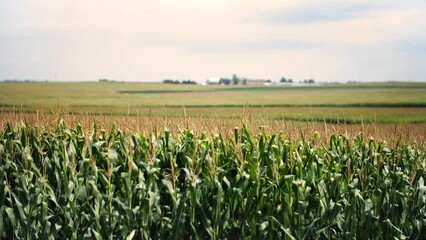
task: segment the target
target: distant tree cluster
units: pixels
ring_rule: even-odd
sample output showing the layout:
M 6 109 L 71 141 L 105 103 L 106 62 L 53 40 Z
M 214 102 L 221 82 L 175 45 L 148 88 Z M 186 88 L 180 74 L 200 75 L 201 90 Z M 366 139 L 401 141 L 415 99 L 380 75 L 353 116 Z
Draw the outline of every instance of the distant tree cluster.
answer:
M 280 82 L 283 83 L 293 83 L 293 80 L 290 78 L 281 77 Z M 315 80 L 313 79 L 305 79 L 303 82 L 299 81 L 299 83 L 310 84 L 314 84 L 315 82 Z
M 305 79 L 303 83 L 308 84 L 314 84 L 315 83 L 314 79 L 308 79 L 310 80 Z
M 168 84 L 197 84 L 197 82 L 189 79 L 187 80 L 183 80 L 182 82 L 178 80 L 165 79 L 164 81 L 163 79 L 163 83 Z
M 38 81 L 40 80 L 23 79 L 4 79 L 3 82 L 38 82 L 42 81 L 42 80 Z M 45 80 L 43 81 L 47 82 L 47 80 Z
M 287 79 L 284 77 L 283 76 L 280 80 L 281 83 L 293 83 L 293 80 L 291 78 Z
M 189 80 L 184 80 L 183 79 L 182 84 L 195 84 L 193 85 L 197 84 L 197 82 L 192 80 L 191 80 L 187 79 Z
M 163 83 L 168 84 L 180 84 L 180 81 L 178 80 L 174 80 L 167 79 L 163 80 Z
M 97 81 L 102 82 L 116 82 L 118 81 L 110 79 L 102 78 Z

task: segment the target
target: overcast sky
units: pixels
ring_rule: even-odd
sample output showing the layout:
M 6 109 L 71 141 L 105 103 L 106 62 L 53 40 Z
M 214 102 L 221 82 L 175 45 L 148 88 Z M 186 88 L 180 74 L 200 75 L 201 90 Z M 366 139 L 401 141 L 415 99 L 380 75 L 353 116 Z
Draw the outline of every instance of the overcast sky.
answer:
M 176 79 L 192 79 L 200 82 L 210 77 L 231 77 L 233 73 L 245 77 L 278 80 L 282 75 L 298 81 L 309 78 L 319 81 L 384 81 L 391 80 L 426 81 L 426 1 L 394 1 L 390 0 L 376 1 L 343 1 L 339 0 L 305 1 L 203 0 L 0 0 L 0 79 L 96 80 L 102 78 L 130 81 L 160 81 L 167 78 Z

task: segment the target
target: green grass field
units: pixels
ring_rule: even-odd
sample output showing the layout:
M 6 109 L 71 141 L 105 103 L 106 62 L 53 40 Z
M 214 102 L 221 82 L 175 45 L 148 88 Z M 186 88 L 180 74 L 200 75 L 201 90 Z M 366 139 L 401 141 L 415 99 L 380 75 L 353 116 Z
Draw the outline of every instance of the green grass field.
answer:
M 218 118 L 236 118 L 247 112 L 254 118 L 279 119 L 302 121 L 314 120 L 319 121 L 356 123 L 360 122 L 393 123 L 426 123 L 426 83 L 381 83 L 308 86 L 213 86 L 189 85 L 180 85 L 156 83 L 102 83 L 94 82 L 72 83 L 47 83 L 0 83 L 0 111 L 5 112 L 15 111 L 34 112 L 38 110 L 55 111 L 60 110 L 75 114 L 130 115 L 165 115 L 178 117 L 185 115 L 189 117 Z

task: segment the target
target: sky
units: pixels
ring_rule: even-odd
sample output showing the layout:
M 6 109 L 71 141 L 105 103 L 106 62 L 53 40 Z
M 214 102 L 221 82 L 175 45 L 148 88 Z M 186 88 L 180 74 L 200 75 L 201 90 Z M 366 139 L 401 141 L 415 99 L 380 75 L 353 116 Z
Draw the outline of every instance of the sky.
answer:
M 59 81 L 85 81 L 103 78 L 121 81 L 161 81 L 165 79 L 189 79 L 202 82 L 211 77 L 231 77 L 233 73 L 243 77 L 278 81 L 282 76 L 299 81 L 312 78 L 318 82 L 377 81 L 426 81 L 426 0 L 345 1 L 339 0 L 303 1 L 270 0 L 266 1 L 242 0 L 63 0 L 0 0 L 0 79 L 25 79 Z

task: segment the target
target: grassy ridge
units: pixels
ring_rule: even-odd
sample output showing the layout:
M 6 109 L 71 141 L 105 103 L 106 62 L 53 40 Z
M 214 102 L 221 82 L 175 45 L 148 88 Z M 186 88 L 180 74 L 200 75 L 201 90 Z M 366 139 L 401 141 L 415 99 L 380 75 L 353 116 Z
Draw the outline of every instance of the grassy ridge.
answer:
M 190 129 L 184 129 L 175 135 L 166 130 L 159 132 L 125 134 L 117 129 L 107 133 L 95 125 L 92 129 L 68 128 L 61 121 L 56 129 L 26 128 L 24 124 L 8 125 L 2 130 L 0 138 L 0 236 L 7 239 L 20 238 L 41 238 L 150 239 L 190 239 L 270 239 L 274 238 L 285 239 L 320 238 L 333 239 L 402 238 L 419 239 L 426 235 L 426 187 L 424 181 L 426 174 L 426 159 L 424 147 L 399 144 L 392 148 L 383 143 L 360 137 L 350 140 L 343 136 L 331 135 L 328 143 L 302 137 L 301 142 L 293 142 L 278 134 L 269 135 L 261 131 L 258 135 L 253 135 L 248 128 L 235 129 L 233 137 L 227 140 L 220 134 L 211 136 L 194 134 Z

